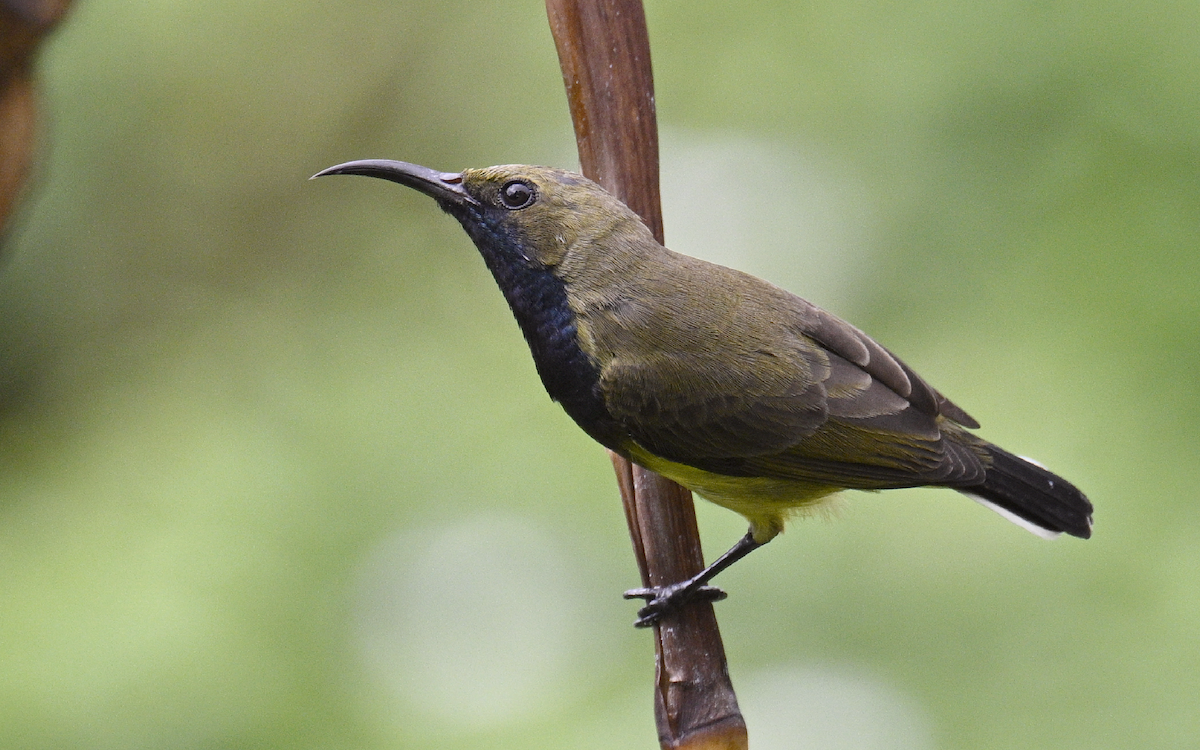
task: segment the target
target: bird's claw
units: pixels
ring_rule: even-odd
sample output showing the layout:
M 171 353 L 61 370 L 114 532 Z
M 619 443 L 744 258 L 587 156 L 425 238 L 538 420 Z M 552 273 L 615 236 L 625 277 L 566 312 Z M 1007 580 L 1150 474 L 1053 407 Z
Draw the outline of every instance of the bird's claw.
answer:
M 676 610 L 688 602 L 695 600 L 714 602 L 725 599 L 728 595 L 721 588 L 708 585 L 694 585 L 686 581 L 664 587 L 652 587 L 627 590 L 623 595 L 626 599 L 642 598 L 647 600 L 647 604 L 638 611 L 638 619 L 634 622 L 635 627 L 642 628 L 651 626 L 667 613 Z

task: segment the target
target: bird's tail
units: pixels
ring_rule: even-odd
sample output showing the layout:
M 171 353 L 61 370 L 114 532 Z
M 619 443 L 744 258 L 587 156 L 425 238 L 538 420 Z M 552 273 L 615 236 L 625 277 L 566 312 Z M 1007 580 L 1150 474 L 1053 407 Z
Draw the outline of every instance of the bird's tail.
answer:
M 1034 533 L 1047 538 L 1053 538 L 1064 532 L 1080 538 L 1089 538 L 1091 534 L 1093 506 L 1083 493 L 1072 484 L 1030 460 L 1013 455 L 994 445 L 987 445 L 992 462 L 981 485 L 957 488 L 974 499 Z

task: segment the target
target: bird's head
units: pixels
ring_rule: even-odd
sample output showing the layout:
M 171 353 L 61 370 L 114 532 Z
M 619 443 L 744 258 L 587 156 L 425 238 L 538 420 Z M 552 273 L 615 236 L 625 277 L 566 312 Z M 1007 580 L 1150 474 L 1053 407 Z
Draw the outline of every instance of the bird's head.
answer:
M 641 240 L 650 233 L 630 209 L 591 180 L 572 172 L 546 167 L 522 165 L 504 165 L 446 173 L 405 162 L 386 160 L 361 160 L 338 165 L 321 171 L 313 177 L 337 174 L 372 176 L 403 184 L 434 198 L 443 209 L 459 220 L 488 260 L 506 263 L 524 263 L 555 272 L 573 256 L 594 254 L 598 247 L 621 247 L 631 244 L 620 240 Z M 587 263 L 585 258 L 575 257 L 578 262 Z

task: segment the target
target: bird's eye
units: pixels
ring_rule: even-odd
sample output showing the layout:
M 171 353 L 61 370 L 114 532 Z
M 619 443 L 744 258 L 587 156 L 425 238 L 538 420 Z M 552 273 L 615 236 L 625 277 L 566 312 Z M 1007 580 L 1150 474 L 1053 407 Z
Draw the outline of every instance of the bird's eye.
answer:
M 522 180 L 514 180 L 505 184 L 500 191 L 500 198 L 506 208 L 514 210 L 524 208 L 533 203 L 536 197 L 536 193 L 532 185 Z

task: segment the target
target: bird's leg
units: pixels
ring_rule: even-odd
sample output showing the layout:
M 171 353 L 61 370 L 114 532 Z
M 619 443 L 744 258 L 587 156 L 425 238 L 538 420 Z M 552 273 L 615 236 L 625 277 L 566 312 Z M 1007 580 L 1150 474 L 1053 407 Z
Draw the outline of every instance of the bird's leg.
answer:
M 625 599 L 644 598 L 648 603 L 638 613 L 635 627 L 649 627 L 664 614 L 680 607 L 693 599 L 719 601 L 728 595 L 717 587 L 707 585 L 712 578 L 763 544 L 755 541 L 749 531 L 745 536 L 701 572 L 689 579 L 666 586 L 634 589 L 624 592 Z

